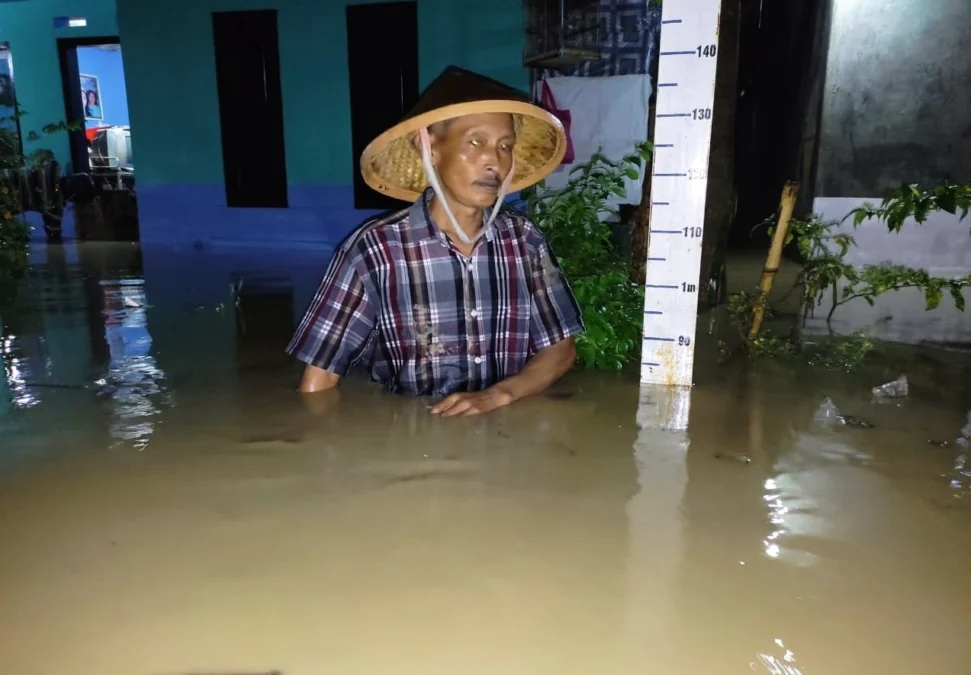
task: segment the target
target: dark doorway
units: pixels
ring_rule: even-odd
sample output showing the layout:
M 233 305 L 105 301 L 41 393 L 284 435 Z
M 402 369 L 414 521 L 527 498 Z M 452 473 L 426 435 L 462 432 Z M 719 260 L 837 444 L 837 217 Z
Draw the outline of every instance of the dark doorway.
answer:
M 354 203 L 355 208 L 388 210 L 401 208 L 403 203 L 370 189 L 361 176 L 360 157 L 367 144 L 377 136 L 400 121 L 418 100 L 418 38 L 417 1 L 347 6 L 346 11 L 350 94 Z
M 213 12 L 212 18 L 217 84 L 227 207 L 288 208 L 288 200 L 282 96 L 280 77 L 279 46 L 276 10 Z
M 742 0 L 739 51 L 739 92 L 736 140 L 736 185 L 738 196 L 737 216 L 730 237 L 731 247 L 767 249 L 770 238 L 766 227 L 752 229 L 776 212 L 784 183 L 788 180 L 800 180 L 800 190 L 797 215 L 805 214 L 811 207 L 814 194 L 815 153 L 818 148 L 818 119 L 825 77 L 830 3 L 819 0 L 793 0 L 773 3 L 756 0 Z

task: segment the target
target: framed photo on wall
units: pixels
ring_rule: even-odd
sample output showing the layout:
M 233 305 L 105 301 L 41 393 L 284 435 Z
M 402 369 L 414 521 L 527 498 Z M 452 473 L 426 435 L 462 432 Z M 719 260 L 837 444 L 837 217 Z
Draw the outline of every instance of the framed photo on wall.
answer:
M 86 120 L 91 120 L 104 121 L 104 114 L 98 76 L 82 74 L 79 77 L 84 114 Z

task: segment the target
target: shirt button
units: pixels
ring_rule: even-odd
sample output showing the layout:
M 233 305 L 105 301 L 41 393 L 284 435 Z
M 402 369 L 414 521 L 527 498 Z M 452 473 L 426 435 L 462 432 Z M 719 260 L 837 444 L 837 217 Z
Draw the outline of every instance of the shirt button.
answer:
M 474 362 L 477 364 L 481 364 L 482 360 L 482 358 L 480 357 L 475 357 Z
M 468 272 L 473 272 L 473 265 L 469 264 L 467 267 Z
M 478 315 L 478 314 L 477 310 L 472 310 L 469 314 L 473 317 L 477 317 Z

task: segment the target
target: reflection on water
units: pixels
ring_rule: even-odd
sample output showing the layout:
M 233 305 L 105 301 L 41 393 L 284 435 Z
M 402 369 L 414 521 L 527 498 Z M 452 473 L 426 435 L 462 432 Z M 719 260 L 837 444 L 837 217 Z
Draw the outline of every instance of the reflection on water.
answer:
M 968 455 L 967 451 L 962 451 L 955 459 L 953 473 L 949 483 L 956 499 L 960 499 L 971 496 L 971 464 L 968 463 Z
M 779 539 L 786 531 L 785 527 L 786 523 L 785 518 L 788 511 L 784 504 L 778 491 L 776 479 L 766 479 L 765 484 L 765 492 L 763 498 L 769 510 L 769 520 L 775 529 L 768 535 L 764 541 L 766 555 L 772 558 L 778 558 L 780 553 Z
M 0 308 L 5 394 L 0 413 L 0 644 L 5 670 L 28 675 L 223 672 L 566 675 L 650 673 L 824 675 L 905 675 L 926 670 L 971 673 L 971 586 L 971 490 L 966 446 L 928 446 L 928 438 L 950 438 L 966 422 L 971 381 L 939 389 L 926 385 L 949 375 L 914 357 L 908 369 L 915 395 L 896 406 L 873 406 L 869 387 L 897 376 L 880 371 L 856 378 L 768 366 L 715 368 L 700 345 L 698 387 L 642 389 L 627 375 L 574 372 L 553 391 L 480 418 L 445 421 L 429 416 L 425 401 L 388 395 L 353 377 L 328 396 L 301 399 L 293 390 L 299 371 L 281 352 L 323 269 L 319 259 L 216 256 L 83 245 L 49 250 L 31 272 L 31 287 L 14 308 Z M 819 429 L 812 414 L 825 397 L 874 428 Z
M 139 261 L 113 259 L 108 249 L 67 246 L 47 246 L 40 261 L 30 269 L 29 286 L 16 306 L 3 309 L 3 337 L 0 343 L 11 409 L 28 410 L 53 397 L 84 406 L 92 419 L 100 419 L 107 410 L 109 435 L 119 442 L 129 442 L 136 450 L 147 447 L 160 407 L 172 404 L 171 393 L 164 388 L 165 375 L 157 365 L 147 319 L 148 304 Z
M 763 653 L 758 654 L 757 660 L 759 665 L 763 667 L 765 672 L 774 675 L 803 675 L 802 671 L 795 666 L 795 657 L 792 651 L 786 648 L 782 640 L 778 638 L 774 640 L 774 650 L 781 654 L 781 656 L 776 656 L 771 654 Z M 752 671 L 757 672 L 762 672 L 753 665 Z
M 135 449 L 142 450 L 147 446 L 154 429 L 153 418 L 161 411 L 157 405 L 172 405 L 172 397 L 163 387 L 164 374 L 151 354 L 152 340 L 146 321 L 147 301 L 142 278 L 100 282 L 106 340 L 109 348 L 109 362 L 105 376 L 95 382 L 98 394 L 110 400 L 112 411 L 111 436 L 122 441 L 131 441 Z
M 24 409 L 32 407 L 40 403 L 40 399 L 29 389 L 27 383 L 31 376 L 30 364 L 28 359 L 24 358 L 16 335 L 10 334 L 0 335 L 0 354 L 2 358 L 9 401 L 9 405 L 18 409 Z

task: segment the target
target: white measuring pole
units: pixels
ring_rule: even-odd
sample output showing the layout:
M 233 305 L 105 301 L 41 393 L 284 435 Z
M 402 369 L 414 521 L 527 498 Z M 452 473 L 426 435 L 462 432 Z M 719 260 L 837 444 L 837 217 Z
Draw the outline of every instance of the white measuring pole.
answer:
M 650 227 L 646 273 L 644 328 L 641 377 L 642 383 L 687 386 L 692 385 L 698 294 L 707 291 L 699 280 L 700 272 L 718 45 L 720 0 L 663 0 L 654 137 L 655 149 L 651 190 Z

